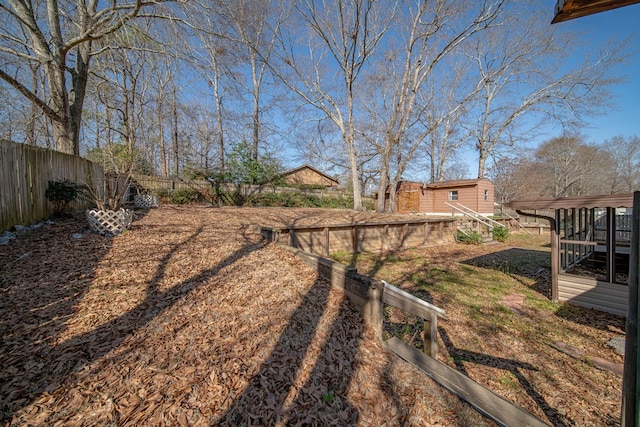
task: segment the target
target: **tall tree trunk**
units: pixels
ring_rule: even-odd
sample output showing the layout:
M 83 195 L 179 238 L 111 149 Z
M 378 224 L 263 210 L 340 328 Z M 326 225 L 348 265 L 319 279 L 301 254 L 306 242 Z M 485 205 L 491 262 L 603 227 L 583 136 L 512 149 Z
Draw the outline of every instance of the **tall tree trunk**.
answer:
M 252 154 L 254 160 L 258 160 L 259 138 L 259 134 L 260 120 L 259 111 L 260 103 L 259 105 L 260 91 L 260 81 L 257 74 L 257 61 L 255 53 L 254 54 L 252 50 L 252 58 L 251 62 L 253 83 L 253 91 L 252 89 L 253 97 L 253 145 Z
M 388 187 L 391 194 L 394 190 L 389 185 L 389 168 L 388 153 L 385 151 L 381 160 L 381 164 L 380 177 L 378 185 L 378 195 L 376 203 L 376 212 L 381 213 L 385 211 L 386 194 Z
M 162 95 L 158 93 L 157 108 L 157 125 L 159 134 L 158 135 L 158 149 L 160 157 L 160 172 L 161 176 L 168 177 L 169 175 L 169 161 L 166 148 L 164 134 L 164 123 L 163 106 Z
M 222 98 L 220 94 L 219 83 L 219 65 L 217 55 L 214 54 L 212 58 L 213 62 L 214 70 L 213 78 L 211 82 L 213 88 L 215 104 L 216 104 L 216 115 L 218 127 L 218 143 L 219 165 L 219 173 L 224 173 L 225 169 L 225 145 L 223 123 L 223 111 Z
M 177 103 L 177 99 L 175 86 L 173 86 L 173 134 L 172 132 L 173 140 L 174 162 L 174 173 L 176 177 L 179 176 L 179 153 L 178 130 L 178 124 Z
M 355 127 L 353 113 L 353 90 L 352 79 L 346 79 L 348 91 L 347 99 L 348 115 L 348 121 L 347 140 L 346 142 L 348 147 L 350 164 L 352 175 L 353 194 L 354 202 L 353 209 L 357 211 L 363 211 L 362 200 L 362 191 L 358 172 L 357 157 L 355 146 Z

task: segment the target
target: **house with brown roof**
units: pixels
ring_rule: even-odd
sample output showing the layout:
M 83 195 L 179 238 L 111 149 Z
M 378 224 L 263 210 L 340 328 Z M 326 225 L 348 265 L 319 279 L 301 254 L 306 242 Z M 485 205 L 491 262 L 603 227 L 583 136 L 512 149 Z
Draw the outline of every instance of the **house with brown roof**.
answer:
M 336 188 L 339 184 L 338 180 L 308 165 L 303 165 L 299 167 L 282 173 L 282 178 L 285 184 L 295 186 L 323 186 L 327 188 Z
M 422 213 L 430 215 L 462 216 L 464 211 L 472 211 L 487 216 L 494 215 L 494 186 L 492 182 L 484 178 L 479 179 L 466 179 L 446 181 L 434 183 L 426 183 L 407 181 L 399 182 L 396 191 L 396 213 Z M 389 194 L 386 195 L 388 202 Z

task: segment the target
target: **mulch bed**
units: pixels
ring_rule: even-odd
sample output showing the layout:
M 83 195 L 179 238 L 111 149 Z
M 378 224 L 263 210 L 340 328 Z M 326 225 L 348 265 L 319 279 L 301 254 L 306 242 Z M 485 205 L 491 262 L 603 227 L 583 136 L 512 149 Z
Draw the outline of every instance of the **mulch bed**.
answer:
M 385 215 L 359 214 L 349 211 L 294 209 L 217 209 L 193 206 L 160 208 L 137 213 L 132 230 L 112 239 L 85 232 L 81 240 L 71 236 L 84 228 L 83 222 L 62 220 L 0 248 L 0 425 L 84 426 L 105 425 L 408 425 L 463 426 L 493 425 L 407 364 L 386 353 L 343 294 L 318 278 L 314 271 L 283 249 L 262 243 L 259 236 L 248 231 L 249 224 L 313 224 L 386 219 Z

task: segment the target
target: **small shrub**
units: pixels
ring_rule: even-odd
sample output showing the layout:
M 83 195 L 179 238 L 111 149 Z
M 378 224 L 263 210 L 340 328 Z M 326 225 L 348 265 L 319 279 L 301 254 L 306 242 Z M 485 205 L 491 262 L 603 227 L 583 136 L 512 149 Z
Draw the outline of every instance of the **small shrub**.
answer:
M 353 198 L 331 197 L 322 197 L 301 193 L 292 192 L 278 193 L 267 192 L 250 195 L 245 202 L 249 206 L 284 207 L 300 207 L 323 208 L 348 209 L 353 207 Z
M 156 189 L 154 192 L 157 197 L 162 198 L 168 198 L 170 194 L 170 191 L 166 189 Z
M 63 216 L 69 205 L 79 197 L 81 191 L 79 185 L 67 180 L 63 180 L 59 181 L 55 180 L 48 182 L 48 186 L 45 192 L 45 197 L 54 204 L 54 214 L 57 216 Z
M 492 233 L 493 235 L 493 239 L 498 241 L 500 242 L 504 242 L 507 240 L 509 233 L 509 229 L 506 227 L 498 226 L 500 227 L 494 227 Z
M 482 244 L 483 240 L 482 236 L 479 232 L 472 231 L 467 234 L 459 230 L 457 232 L 457 240 L 462 243 L 478 245 Z
M 169 195 L 169 202 L 173 204 L 189 204 L 196 201 L 200 198 L 200 194 L 197 190 L 185 189 L 180 189 L 172 191 Z

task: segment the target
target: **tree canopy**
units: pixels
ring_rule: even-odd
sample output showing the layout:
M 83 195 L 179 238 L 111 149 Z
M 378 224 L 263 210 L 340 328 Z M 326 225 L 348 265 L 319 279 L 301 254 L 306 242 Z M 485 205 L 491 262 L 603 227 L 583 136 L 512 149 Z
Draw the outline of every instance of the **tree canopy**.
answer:
M 611 104 L 610 90 L 622 77 L 611 71 L 628 53 L 622 41 L 592 48 L 582 61 L 564 61 L 579 48 L 580 36 L 549 25 L 553 8 L 541 8 L 524 1 L 485 0 L 481 2 L 456 0 L 379 2 L 371 0 L 162 1 L 118 0 L 111 2 L 46 0 L 39 2 L 0 0 L 0 137 L 79 154 L 118 159 L 125 153 L 135 153 L 136 163 L 144 172 L 166 176 L 186 176 L 194 171 L 215 171 L 261 183 L 280 166 L 307 163 L 341 176 L 353 193 L 354 209 L 362 209 L 362 193 L 384 194 L 386 187 L 406 178 L 433 181 L 465 175 L 469 169 L 461 164 L 462 151 L 476 152 L 478 178 L 486 175 L 501 183 L 503 199 L 524 192 L 510 176 L 529 168 L 529 176 L 557 177 L 536 192 L 561 195 L 596 191 L 590 183 L 598 180 L 589 159 L 603 150 L 579 137 L 585 122 Z M 636 136 L 612 136 L 606 151 L 607 184 L 597 191 L 613 192 L 638 188 Z M 528 141 L 551 123 L 563 131 L 532 154 Z M 582 161 L 560 166 L 561 159 L 569 155 Z

